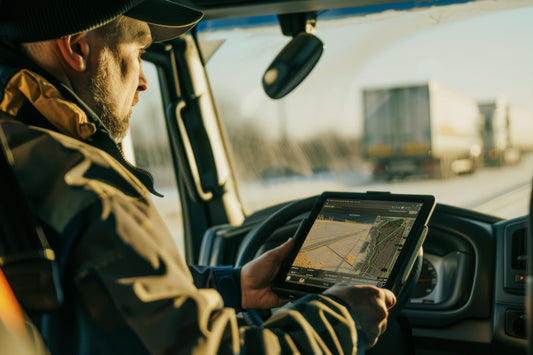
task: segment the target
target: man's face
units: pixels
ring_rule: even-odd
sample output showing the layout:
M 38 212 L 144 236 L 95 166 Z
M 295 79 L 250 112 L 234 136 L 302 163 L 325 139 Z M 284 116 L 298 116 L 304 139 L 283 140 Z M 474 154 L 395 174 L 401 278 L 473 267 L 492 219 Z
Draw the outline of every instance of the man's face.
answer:
M 147 81 L 142 69 L 140 56 L 151 42 L 150 30 L 146 23 L 125 17 L 114 35 L 108 37 L 100 37 L 101 46 L 97 46 L 98 55 L 93 66 L 94 70 L 90 78 L 90 90 L 91 100 L 89 104 L 98 115 L 110 133 L 117 142 L 122 140 L 126 134 L 129 126 L 129 120 L 133 107 L 138 101 L 138 93 L 147 89 Z

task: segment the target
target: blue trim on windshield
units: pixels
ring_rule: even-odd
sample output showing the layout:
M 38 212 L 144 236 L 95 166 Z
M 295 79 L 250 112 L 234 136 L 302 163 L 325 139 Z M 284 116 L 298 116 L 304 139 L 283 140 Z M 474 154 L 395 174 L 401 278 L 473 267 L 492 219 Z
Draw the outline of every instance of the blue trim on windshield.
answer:
M 202 21 L 195 27 L 199 31 L 210 31 L 223 29 L 240 28 L 247 28 L 263 26 L 270 25 L 279 25 L 278 19 L 276 15 L 269 15 L 267 16 L 259 16 L 243 18 L 227 19 Z
M 427 8 L 435 6 L 444 6 L 471 2 L 474 0 L 415 0 L 393 3 L 371 5 L 337 9 L 333 9 L 322 11 L 318 14 L 319 19 L 329 19 L 362 16 L 379 13 L 390 10 L 399 11 L 404 11 L 419 8 Z M 195 28 L 199 31 L 213 31 L 222 29 L 243 28 L 247 28 L 279 24 L 278 19 L 276 15 L 269 15 L 267 16 L 259 16 L 242 18 L 201 21 Z
M 348 8 L 336 9 L 330 9 L 319 14 L 319 19 L 325 19 L 340 18 L 354 16 L 361 16 L 379 13 L 390 10 L 401 11 L 411 10 L 417 8 L 427 8 L 437 6 L 444 6 L 472 2 L 473 0 L 418 0 L 413 1 L 409 1 L 393 3 L 372 5 Z

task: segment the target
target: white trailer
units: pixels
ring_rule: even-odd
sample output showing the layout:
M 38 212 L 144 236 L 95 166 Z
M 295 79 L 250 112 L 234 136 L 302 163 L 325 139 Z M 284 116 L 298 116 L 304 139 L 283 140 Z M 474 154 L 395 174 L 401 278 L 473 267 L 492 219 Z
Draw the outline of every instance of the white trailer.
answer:
M 481 153 L 480 122 L 480 115 L 477 102 L 468 96 L 449 89 L 431 81 L 424 84 L 364 89 L 362 98 L 364 135 L 363 140 L 363 156 L 374 163 L 374 174 L 388 178 L 418 174 L 428 174 L 435 177 L 447 177 L 454 174 L 475 171 L 479 162 Z

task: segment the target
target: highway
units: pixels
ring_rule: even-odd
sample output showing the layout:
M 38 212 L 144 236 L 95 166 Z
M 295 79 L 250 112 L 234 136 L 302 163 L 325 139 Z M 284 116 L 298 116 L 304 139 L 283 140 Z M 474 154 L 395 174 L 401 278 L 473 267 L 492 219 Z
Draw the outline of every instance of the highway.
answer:
M 359 187 L 363 190 L 386 190 L 398 193 L 407 193 L 430 194 L 436 196 L 436 202 L 457 206 L 482 212 L 504 218 L 511 218 L 528 213 L 529 203 L 529 197 L 531 193 L 531 181 L 533 174 L 533 157 L 529 156 L 518 165 L 503 167 L 490 167 L 482 168 L 472 174 L 456 176 L 446 180 L 431 179 L 427 180 L 415 179 L 408 181 L 396 181 L 392 183 L 377 182 Z
M 389 191 L 393 193 L 405 193 L 428 194 L 434 195 L 438 203 L 447 204 L 474 210 L 504 218 L 510 218 L 520 216 L 528 213 L 531 180 L 533 176 L 533 156 L 527 156 L 520 164 L 503 167 L 484 167 L 472 174 L 455 176 L 445 180 L 437 179 L 427 179 L 420 177 L 389 182 L 372 180 L 371 172 L 363 171 L 341 174 L 324 174 L 317 176 L 300 176 L 276 180 L 272 182 L 258 181 L 240 184 L 240 194 L 246 208 L 251 211 L 270 205 L 299 198 L 315 195 L 327 190 L 334 191 Z
M 512 218 L 527 214 L 529 207 L 529 197 L 531 193 L 531 180 L 533 176 L 533 156 L 528 156 L 520 164 L 503 167 L 491 167 L 481 168 L 473 174 L 457 176 L 445 180 L 416 178 L 391 182 L 373 181 L 371 175 L 368 171 L 363 171 L 341 174 L 324 174 L 313 176 L 301 176 L 271 181 L 256 181 L 239 184 L 240 194 L 245 209 L 250 213 L 261 208 L 287 201 L 319 194 L 324 191 L 389 191 L 395 193 L 405 193 L 428 194 L 434 195 L 438 203 L 452 205 L 474 210 L 503 218 Z M 182 247 L 181 227 L 181 213 L 178 203 L 177 191 L 163 187 L 157 189 L 165 195 L 164 199 L 154 198 L 156 204 L 172 232 L 178 244 Z

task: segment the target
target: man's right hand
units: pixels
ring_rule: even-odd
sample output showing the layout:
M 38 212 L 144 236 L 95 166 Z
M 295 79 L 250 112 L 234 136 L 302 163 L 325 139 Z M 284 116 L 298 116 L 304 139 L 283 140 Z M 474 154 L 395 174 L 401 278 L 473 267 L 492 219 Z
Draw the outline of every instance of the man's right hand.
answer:
M 385 332 L 387 325 L 388 310 L 392 308 L 396 302 L 396 298 L 392 292 L 386 289 L 383 289 L 372 286 L 341 286 L 337 285 L 330 288 L 324 292 L 325 295 L 330 294 L 339 297 L 351 307 L 358 319 L 365 337 L 367 348 L 373 347 L 377 342 L 378 338 Z

